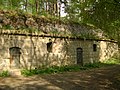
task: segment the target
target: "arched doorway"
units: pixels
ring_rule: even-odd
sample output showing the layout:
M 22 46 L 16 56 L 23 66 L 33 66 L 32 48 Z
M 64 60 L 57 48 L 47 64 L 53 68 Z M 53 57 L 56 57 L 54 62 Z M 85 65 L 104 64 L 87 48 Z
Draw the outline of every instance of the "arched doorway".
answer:
M 21 48 L 17 47 L 11 47 L 10 49 L 9 47 L 10 59 L 10 64 L 11 68 L 14 67 L 15 68 L 19 68 L 20 66 L 20 57 L 21 51 L 20 53 Z
M 83 49 L 81 48 L 77 48 L 77 64 L 82 65 L 83 65 Z

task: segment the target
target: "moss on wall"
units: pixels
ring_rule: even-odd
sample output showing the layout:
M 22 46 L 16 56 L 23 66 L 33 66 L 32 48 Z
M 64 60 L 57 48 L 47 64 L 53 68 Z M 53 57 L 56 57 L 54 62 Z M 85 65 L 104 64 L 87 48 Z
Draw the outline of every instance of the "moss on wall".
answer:
M 74 37 L 87 38 L 93 38 L 91 39 L 96 38 L 94 39 L 99 38 L 101 39 L 106 38 L 103 32 L 101 32 L 103 31 L 92 26 L 84 24 L 78 24 L 78 23 L 76 24 L 75 22 L 71 22 L 67 21 L 68 22 L 64 22 L 61 20 L 56 18 L 52 18 L 48 17 L 50 18 L 43 16 L 38 16 L 26 13 L 16 11 L 12 11 L 0 10 L 0 29 L 3 30 L 13 30 L 11 31 L 15 30 L 19 32 L 26 33 L 46 34 L 49 35 L 63 36 Z

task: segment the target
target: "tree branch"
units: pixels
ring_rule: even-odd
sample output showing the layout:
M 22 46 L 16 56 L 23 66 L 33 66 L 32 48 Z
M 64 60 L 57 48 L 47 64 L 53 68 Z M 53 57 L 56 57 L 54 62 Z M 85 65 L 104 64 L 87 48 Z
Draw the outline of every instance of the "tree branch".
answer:
M 115 0 L 113 1 L 117 3 L 120 4 L 120 1 L 118 0 Z

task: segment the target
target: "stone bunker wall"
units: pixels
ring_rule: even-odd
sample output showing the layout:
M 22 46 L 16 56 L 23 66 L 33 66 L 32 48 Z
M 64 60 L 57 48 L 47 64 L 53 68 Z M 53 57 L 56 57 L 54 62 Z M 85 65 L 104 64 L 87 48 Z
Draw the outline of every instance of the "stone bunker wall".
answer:
M 86 40 L 72 39 L 60 38 L 42 37 L 38 37 L 15 35 L 0 35 L 0 69 L 19 68 L 32 68 L 47 67 L 57 65 L 59 66 L 64 65 L 68 65 L 77 64 L 77 48 L 82 48 L 83 64 L 86 63 L 90 63 L 102 61 L 106 59 L 108 59 L 114 55 L 117 51 L 118 50 L 117 45 L 116 43 L 101 41 L 94 41 Z M 94 46 L 95 44 L 95 48 Z

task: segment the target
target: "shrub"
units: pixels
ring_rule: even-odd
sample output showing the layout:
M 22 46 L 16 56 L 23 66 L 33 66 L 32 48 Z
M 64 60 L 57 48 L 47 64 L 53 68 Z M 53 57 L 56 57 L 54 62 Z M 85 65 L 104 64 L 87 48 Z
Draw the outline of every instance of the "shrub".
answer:
M 31 72 L 30 70 L 24 69 L 22 71 L 21 69 L 21 74 L 25 76 L 31 76 L 35 74 L 36 73 Z
M 9 72 L 6 70 L 7 71 L 3 71 L 0 73 L 0 77 L 6 77 L 10 76 Z
M 111 64 L 120 64 L 120 59 L 111 58 L 107 60 L 102 63 Z

